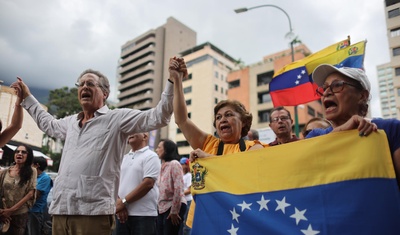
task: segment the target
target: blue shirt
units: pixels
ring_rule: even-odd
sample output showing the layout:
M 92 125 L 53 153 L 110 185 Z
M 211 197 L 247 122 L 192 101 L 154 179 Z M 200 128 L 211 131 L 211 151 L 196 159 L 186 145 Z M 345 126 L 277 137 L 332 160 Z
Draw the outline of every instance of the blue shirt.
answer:
M 372 119 L 371 122 L 376 124 L 378 128 L 384 130 L 387 136 L 388 141 L 390 150 L 393 157 L 395 151 L 400 148 L 400 120 L 394 119 L 384 119 L 378 118 L 376 119 Z M 308 138 L 316 137 L 318 136 L 327 134 L 331 132 L 334 128 L 330 127 L 326 129 L 314 129 L 305 137 Z
M 53 184 L 51 179 L 46 172 L 42 172 L 37 178 L 37 183 L 36 190 L 40 191 L 40 197 L 36 199 L 36 201 L 32 208 L 31 208 L 30 212 L 38 212 L 43 213 L 46 208 L 47 204 L 47 198 Z

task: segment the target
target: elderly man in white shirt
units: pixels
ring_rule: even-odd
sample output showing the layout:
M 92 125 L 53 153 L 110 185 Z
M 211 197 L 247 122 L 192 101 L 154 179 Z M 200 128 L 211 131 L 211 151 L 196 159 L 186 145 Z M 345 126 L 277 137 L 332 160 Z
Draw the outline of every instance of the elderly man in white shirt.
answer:
M 82 112 L 61 119 L 57 119 L 43 109 L 38 101 L 31 94 L 28 87 L 21 80 L 17 81 L 22 87 L 24 100 L 22 105 L 34 119 L 41 130 L 50 136 L 65 140 L 58 176 L 55 181 L 53 192 L 53 199 L 49 211 L 53 216 L 53 234 L 62 235 L 68 235 L 83 234 L 88 235 L 111 234 L 114 224 L 114 214 L 116 210 L 116 205 L 119 183 L 120 167 L 124 150 L 126 146 L 127 138 L 130 134 L 155 130 L 167 125 L 173 110 L 173 87 L 171 79 L 167 82 L 160 101 L 155 108 L 144 111 L 129 109 L 117 109 L 111 110 L 104 104 L 109 94 L 109 83 L 107 78 L 98 71 L 86 70 L 80 75 L 76 84 L 78 88 L 78 98 L 82 108 Z M 169 73 L 174 82 L 181 82 L 183 75 L 171 58 Z

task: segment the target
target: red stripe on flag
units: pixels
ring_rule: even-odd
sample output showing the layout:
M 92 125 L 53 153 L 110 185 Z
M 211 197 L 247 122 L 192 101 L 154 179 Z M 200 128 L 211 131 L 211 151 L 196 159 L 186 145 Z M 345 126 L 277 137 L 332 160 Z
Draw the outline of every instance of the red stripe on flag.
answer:
M 314 83 L 309 82 L 295 87 L 282 90 L 280 90 L 274 91 L 270 93 L 274 107 L 281 106 L 295 106 L 295 105 L 307 103 L 312 101 L 320 99 L 320 95 L 319 97 L 316 92 L 317 87 L 318 86 Z

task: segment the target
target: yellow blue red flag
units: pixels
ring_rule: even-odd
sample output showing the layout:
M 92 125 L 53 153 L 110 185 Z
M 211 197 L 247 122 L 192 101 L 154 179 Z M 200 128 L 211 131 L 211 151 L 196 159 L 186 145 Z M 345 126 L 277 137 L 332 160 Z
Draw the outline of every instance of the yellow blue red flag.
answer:
M 299 141 L 263 149 L 222 156 L 200 159 L 191 165 L 193 177 L 192 192 L 195 196 L 196 206 L 192 230 L 193 235 L 226 235 L 289 234 L 341 234 L 400 234 L 400 207 L 399 190 L 385 133 L 381 131 L 362 138 L 358 136 L 358 132 L 355 130 L 328 134 L 324 136 Z
M 332 45 L 301 60 L 296 61 L 286 66 L 279 71 L 275 73 L 270 85 L 270 93 L 274 106 L 294 106 L 316 100 L 320 98 L 316 92 L 317 85 L 313 82 L 311 74 L 316 67 L 321 64 L 324 63 L 333 65 L 337 67 L 346 67 L 363 68 L 363 62 L 365 51 L 365 41 L 360 42 L 353 45 L 348 45 L 351 43 L 346 40 Z

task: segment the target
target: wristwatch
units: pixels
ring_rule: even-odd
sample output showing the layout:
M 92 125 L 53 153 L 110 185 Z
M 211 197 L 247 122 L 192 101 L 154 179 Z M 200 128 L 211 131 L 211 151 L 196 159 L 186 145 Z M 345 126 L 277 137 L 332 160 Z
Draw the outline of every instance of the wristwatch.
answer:
M 128 207 L 128 203 L 126 199 L 124 198 L 123 197 L 122 202 L 125 206 L 126 207 Z

